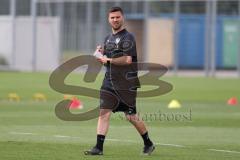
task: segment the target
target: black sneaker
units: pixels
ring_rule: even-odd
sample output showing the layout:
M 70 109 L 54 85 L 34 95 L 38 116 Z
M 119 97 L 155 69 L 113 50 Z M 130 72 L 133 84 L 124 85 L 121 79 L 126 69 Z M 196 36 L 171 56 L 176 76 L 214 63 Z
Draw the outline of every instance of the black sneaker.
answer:
M 143 151 L 143 155 L 152 155 L 150 154 L 154 151 L 155 147 L 156 146 L 152 145 L 150 146 L 144 146 Z
M 91 150 L 85 151 L 84 152 L 85 155 L 103 155 L 103 151 L 95 147 L 94 146 Z

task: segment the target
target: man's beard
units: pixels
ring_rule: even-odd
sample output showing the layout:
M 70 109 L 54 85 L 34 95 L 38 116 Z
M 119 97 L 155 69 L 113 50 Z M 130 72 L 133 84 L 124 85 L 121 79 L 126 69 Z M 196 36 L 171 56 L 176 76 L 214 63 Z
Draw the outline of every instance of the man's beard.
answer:
M 114 24 L 112 27 L 114 31 L 118 31 L 122 26 L 122 24 L 118 25 L 120 26 L 114 27 Z

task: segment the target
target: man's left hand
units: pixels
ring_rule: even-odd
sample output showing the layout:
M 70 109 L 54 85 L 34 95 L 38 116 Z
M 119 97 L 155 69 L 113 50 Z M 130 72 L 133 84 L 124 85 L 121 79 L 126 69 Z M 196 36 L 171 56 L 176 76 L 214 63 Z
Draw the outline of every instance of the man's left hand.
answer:
M 105 56 L 101 57 L 103 58 L 97 58 L 97 60 L 103 64 L 106 64 L 108 62 L 106 61 L 111 61 L 111 59 Z

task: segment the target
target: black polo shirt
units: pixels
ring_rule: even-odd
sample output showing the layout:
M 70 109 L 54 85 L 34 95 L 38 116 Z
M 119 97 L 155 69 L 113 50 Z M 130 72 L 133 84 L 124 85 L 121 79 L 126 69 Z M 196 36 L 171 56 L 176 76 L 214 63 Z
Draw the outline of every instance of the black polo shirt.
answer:
M 138 63 L 137 56 L 136 44 L 134 36 L 125 29 L 124 29 L 115 34 L 111 34 L 106 37 L 104 41 L 104 52 L 103 54 L 107 56 L 109 58 L 115 58 L 123 56 L 131 56 L 132 58 L 132 62 L 134 62 L 130 65 L 121 65 L 107 64 L 105 65 L 106 69 L 106 71 L 102 86 L 103 88 L 107 88 L 119 90 L 127 90 L 136 88 L 140 87 L 138 76 L 137 61 Z

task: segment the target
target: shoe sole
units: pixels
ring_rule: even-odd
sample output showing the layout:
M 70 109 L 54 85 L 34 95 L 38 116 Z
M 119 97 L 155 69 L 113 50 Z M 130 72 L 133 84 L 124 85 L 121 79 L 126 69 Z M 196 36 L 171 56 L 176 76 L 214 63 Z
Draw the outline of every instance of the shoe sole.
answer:
M 151 155 L 154 150 L 155 150 L 155 146 L 154 145 L 151 151 L 147 153 L 143 153 L 143 155 L 147 155 L 145 156 Z
M 100 155 L 99 156 L 103 155 L 103 153 L 93 153 L 89 151 L 84 151 L 84 155 L 89 155 L 96 156 Z

